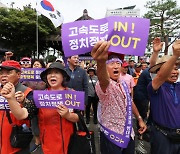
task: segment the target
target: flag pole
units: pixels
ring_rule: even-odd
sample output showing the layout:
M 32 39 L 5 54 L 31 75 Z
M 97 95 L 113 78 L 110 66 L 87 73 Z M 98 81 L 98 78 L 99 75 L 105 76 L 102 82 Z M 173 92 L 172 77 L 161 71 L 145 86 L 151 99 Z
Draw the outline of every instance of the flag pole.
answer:
M 38 35 L 38 13 L 36 9 L 36 40 L 37 54 L 37 58 L 38 60 L 39 49 L 38 42 L 39 44 Z M 36 2 L 36 6 L 37 8 L 37 4 Z

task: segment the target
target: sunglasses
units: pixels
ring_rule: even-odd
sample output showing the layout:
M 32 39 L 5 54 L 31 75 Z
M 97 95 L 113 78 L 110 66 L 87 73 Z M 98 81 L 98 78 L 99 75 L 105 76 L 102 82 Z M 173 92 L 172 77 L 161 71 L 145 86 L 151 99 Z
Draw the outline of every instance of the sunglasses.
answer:
M 21 66 L 22 65 L 27 64 L 31 64 L 31 61 L 20 61 Z

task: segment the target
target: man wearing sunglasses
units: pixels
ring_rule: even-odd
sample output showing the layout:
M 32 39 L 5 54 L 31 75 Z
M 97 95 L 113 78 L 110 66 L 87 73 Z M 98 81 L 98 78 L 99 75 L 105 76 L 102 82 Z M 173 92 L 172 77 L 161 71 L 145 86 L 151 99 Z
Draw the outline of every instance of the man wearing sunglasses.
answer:
M 31 68 L 31 58 L 27 57 L 23 57 L 20 62 L 21 68 Z

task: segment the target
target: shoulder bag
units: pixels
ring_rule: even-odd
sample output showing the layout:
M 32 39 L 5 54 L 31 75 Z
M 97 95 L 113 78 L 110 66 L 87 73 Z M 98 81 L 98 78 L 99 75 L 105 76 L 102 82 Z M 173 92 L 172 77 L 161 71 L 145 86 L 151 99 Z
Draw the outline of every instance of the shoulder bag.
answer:
M 78 129 L 79 128 L 75 127 L 75 130 L 70 139 L 70 142 L 68 148 L 68 154 L 96 154 L 94 138 L 94 133 L 93 131 L 89 131 L 88 128 L 87 128 L 82 115 L 79 112 L 78 117 L 79 115 L 79 120 L 80 126 L 81 124 L 84 130 L 83 131 Z
M 12 130 L 10 138 L 10 142 L 12 147 L 17 148 L 27 148 L 25 147 L 29 146 L 30 143 L 33 137 L 32 132 L 32 130 L 26 126 L 27 127 L 22 127 L 26 125 L 19 126 L 17 125 L 13 125 L 12 119 L 11 119 L 9 111 L 6 110 L 6 115 L 10 124 L 12 125 Z

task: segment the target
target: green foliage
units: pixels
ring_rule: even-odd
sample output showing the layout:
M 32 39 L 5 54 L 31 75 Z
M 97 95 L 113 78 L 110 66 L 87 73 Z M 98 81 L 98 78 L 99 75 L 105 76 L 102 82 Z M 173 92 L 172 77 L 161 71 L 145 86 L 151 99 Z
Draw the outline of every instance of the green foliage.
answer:
M 48 55 L 45 59 L 45 60 L 47 63 L 50 62 L 55 62 L 57 57 L 53 55 Z
M 167 53 L 168 48 L 172 43 L 171 41 L 169 44 L 168 39 L 169 37 L 173 37 L 177 36 L 178 29 L 180 29 L 180 8 L 178 8 L 177 3 L 175 0 L 151 0 L 150 2 L 149 0 L 145 6 L 149 10 L 144 16 L 145 18 L 149 18 L 151 22 L 150 30 L 149 43 L 150 44 L 155 37 L 161 37 L 165 43 L 165 53 Z
M 36 49 L 36 19 L 37 19 L 36 12 L 34 9 L 32 9 L 30 5 L 25 7 L 24 8 L 23 10 L 17 9 L 10 9 L 0 8 L 0 42 L 3 47 L 6 48 L 10 49 L 15 52 L 15 55 L 19 57 L 24 56 L 32 56 L 33 52 L 35 55 Z M 39 16 L 38 19 L 38 26 L 39 52 L 40 54 L 49 47 L 47 44 L 46 40 L 49 36 L 57 33 L 57 30 L 53 25 L 50 20 L 43 16 Z

